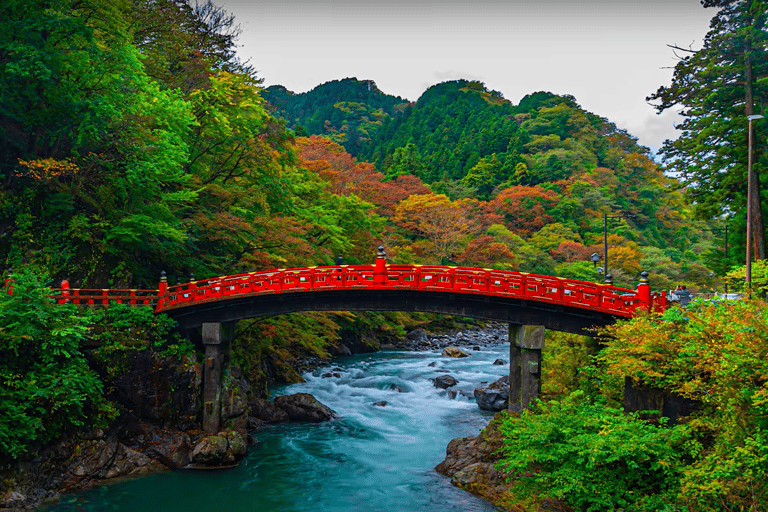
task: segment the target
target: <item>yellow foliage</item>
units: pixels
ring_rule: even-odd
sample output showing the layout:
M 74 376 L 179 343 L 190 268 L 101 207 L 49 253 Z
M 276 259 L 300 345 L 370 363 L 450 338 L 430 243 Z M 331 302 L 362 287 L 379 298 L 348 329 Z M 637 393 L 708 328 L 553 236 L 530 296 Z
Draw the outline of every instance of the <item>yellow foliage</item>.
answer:
M 16 176 L 24 176 L 31 177 L 40 181 L 47 181 L 55 178 L 74 175 L 79 169 L 77 165 L 67 160 L 57 160 L 49 158 L 26 161 L 19 159 L 18 164 L 24 169 L 16 172 Z

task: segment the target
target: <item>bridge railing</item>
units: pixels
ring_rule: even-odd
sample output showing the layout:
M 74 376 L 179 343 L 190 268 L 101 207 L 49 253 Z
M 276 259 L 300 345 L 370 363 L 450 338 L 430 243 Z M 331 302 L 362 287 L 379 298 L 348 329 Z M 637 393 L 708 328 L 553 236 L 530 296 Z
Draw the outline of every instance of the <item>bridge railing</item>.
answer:
M 589 282 L 525 273 L 487 269 L 422 265 L 385 265 L 382 257 L 375 265 L 349 265 L 270 270 L 218 277 L 169 286 L 163 277 L 158 290 L 70 289 L 67 281 L 62 281 L 62 288 L 54 291 L 54 298 L 57 302 L 84 305 L 107 305 L 113 302 L 134 305 L 153 305 L 157 312 L 185 307 L 191 304 L 223 300 L 231 297 L 269 294 L 337 290 L 375 289 L 388 290 L 415 290 L 487 295 L 543 302 L 606 312 L 610 314 L 629 317 L 641 308 L 660 312 L 668 307 L 665 293 L 650 293 L 646 273 L 637 291 Z M 12 283 L 7 279 L 6 287 L 11 294 Z
M 107 305 L 114 303 L 132 305 L 156 305 L 158 297 L 158 291 L 145 289 L 71 289 L 65 280 L 62 284 L 62 288 L 54 290 L 54 294 L 52 298 L 59 304 L 92 305 Z
M 158 300 L 156 309 L 160 311 L 185 307 L 189 304 L 221 300 L 226 297 L 348 289 L 415 290 L 489 295 L 558 304 L 587 309 L 604 311 L 616 315 L 631 317 L 639 307 L 649 307 L 634 291 L 617 287 L 554 277 L 499 270 L 420 265 L 389 265 L 383 268 L 372 265 L 344 265 L 336 266 L 270 270 L 212 278 L 168 287 Z

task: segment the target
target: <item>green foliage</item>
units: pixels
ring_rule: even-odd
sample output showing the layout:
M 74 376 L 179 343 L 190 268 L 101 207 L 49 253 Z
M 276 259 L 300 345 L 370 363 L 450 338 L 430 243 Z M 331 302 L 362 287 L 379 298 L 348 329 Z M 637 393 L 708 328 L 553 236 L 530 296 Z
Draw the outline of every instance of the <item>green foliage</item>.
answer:
M 584 368 L 591 364 L 593 355 L 598 351 L 596 340 L 590 337 L 549 330 L 546 333 L 545 345 L 542 352 L 541 375 L 543 394 L 548 397 L 559 397 L 570 393 L 580 388 L 583 376 Z
M 760 510 L 768 492 L 765 458 L 768 448 L 765 433 L 768 428 L 768 361 L 765 356 L 768 352 L 768 309 L 764 303 L 743 300 L 729 303 L 697 301 L 685 308 L 670 308 L 662 317 L 642 316 L 606 329 L 609 338 L 600 358 L 604 370 L 622 380 L 627 376 L 637 383 L 668 391 L 698 402 L 701 409 L 691 417 L 690 424 L 700 431 L 700 440 L 707 448 L 701 460 L 691 465 L 682 480 L 681 497 L 690 510 Z
M 504 470 L 516 470 L 511 479 L 514 492 L 527 499 L 557 498 L 581 510 L 600 511 L 621 509 L 653 511 L 664 509 L 672 510 L 686 463 L 695 458 L 697 445 L 691 442 L 691 429 L 685 426 L 652 425 L 640 419 L 637 414 L 627 414 L 600 401 L 590 402 L 579 391 L 561 400 L 538 404 L 535 411 L 525 411 L 519 416 L 509 414 L 505 416 L 499 429 L 505 436 L 500 465 Z
M 590 282 L 599 283 L 603 282 L 603 274 L 596 271 L 596 269 L 593 263 L 585 261 L 576 261 L 574 262 L 568 262 L 560 263 L 555 266 L 555 271 L 557 276 L 560 277 Z
M 755 294 L 755 298 L 765 298 L 768 294 L 768 265 L 765 260 L 759 260 L 751 263 L 751 292 Z M 727 273 L 725 277 L 732 289 L 747 291 L 746 286 L 746 266 L 732 270 Z
M 62 434 L 75 428 L 101 424 L 114 416 L 114 409 L 104 400 L 101 383 L 96 372 L 90 369 L 80 349 L 80 345 L 86 338 L 92 319 L 71 305 L 56 305 L 50 297 L 51 290 L 43 286 L 38 278 L 30 273 L 22 271 L 13 275 L 13 293 L 0 292 L 0 411 L 0 456 L 15 458 L 25 454 L 34 447 L 55 439 Z
M 278 374 L 273 376 L 280 382 L 300 382 L 301 378 L 296 369 L 299 361 L 302 357 L 314 357 L 327 358 L 329 347 L 339 339 L 338 332 L 340 327 L 330 314 L 321 312 L 307 312 L 299 314 L 290 314 L 260 319 L 246 320 L 238 322 L 232 346 L 233 363 L 242 367 L 245 372 L 253 378 L 264 372 L 264 362 L 269 361 Z
M 194 347 L 187 341 L 170 335 L 176 322 L 165 314 L 155 315 L 152 306 L 139 306 L 113 303 L 107 308 L 101 308 L 89 312 L 93 326 L 89 335 L 89 343 L 92 348 L 91 355 L 109 377 L 114 377 L 126 371 L 126 359 L 133 351 L 150 349 L 163 355 L 184 355 L 192 352 Z
M 508 150 L 509 141 L 517 134 L 518 126 L 512 117 L 513 106 L 498 93 L 487 90 L 481 83 L 460 80 L 434 85 L 423 94 L 415 105 L 407 107 L 402 115 L 396 115 L 372 133 L 371 140 L 363 146 L 355 156 L 374 161 L 378 169 L 388 175 L 406 170 L 394 157 L 398 148 L 407 148 L 411 143 L 420 154 L 419 167 L 410 167 L 412 172 L 428 183 L 446 179 L 456 181 L 461 179 L 485 157 L 489 159 L 495 153 L 499 162 L 512 168 L 520 159 L 513 149 Z M 493 170 L 477 168 L 464 185 L 475 187 L 475 181 L 488 179 L 480 177 Z M 507 179 L 502 173 L 509 174 L 511 170 L 505 168 L 504 172 L 491 177 L 495 185 Z M 507 153 L 514 158 L 507 164 Z M 481 193 L 488 192 L 486 185 Z

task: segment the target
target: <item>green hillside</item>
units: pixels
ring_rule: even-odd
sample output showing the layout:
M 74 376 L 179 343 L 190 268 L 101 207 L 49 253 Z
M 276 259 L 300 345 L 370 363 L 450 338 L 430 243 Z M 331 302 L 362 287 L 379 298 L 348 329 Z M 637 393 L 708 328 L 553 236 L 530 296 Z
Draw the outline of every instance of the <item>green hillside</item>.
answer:
M 323 84 L 306 93 L 296 94 L 281 86 L 272 86 L 263 91 L 263 96 L 274 108 L 275 113 L 288 121 L 288 125 L 299 134 L 314 134 L 323 135 L 343 145 L 349 152 L 356 154 L 363 145 L 370 140 L 370 133 L 387 119 L 402 111 L 408 102 L 402 98 L 388 95 L 381 92 L 373 81 L 348 78 Z

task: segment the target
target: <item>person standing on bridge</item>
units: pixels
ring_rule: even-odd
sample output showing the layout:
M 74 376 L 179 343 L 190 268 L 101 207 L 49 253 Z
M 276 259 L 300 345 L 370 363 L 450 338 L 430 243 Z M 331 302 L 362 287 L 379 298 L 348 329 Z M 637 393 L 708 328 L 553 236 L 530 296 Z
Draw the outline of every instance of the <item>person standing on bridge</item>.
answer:
M 669 302 L 679 302 L 680 300 L 680 296 L 679 298 L 678 292 L 681 288 L 679 284 L 675 289 L 676 290 L 669 290 L 667 298 Z
M 687 289 L 686 285 L 680 285 L 676 293 L 679 298 L 680 304 L 681 306 L 685 306 L 690 303 L 691 299 L 691 293 Z

